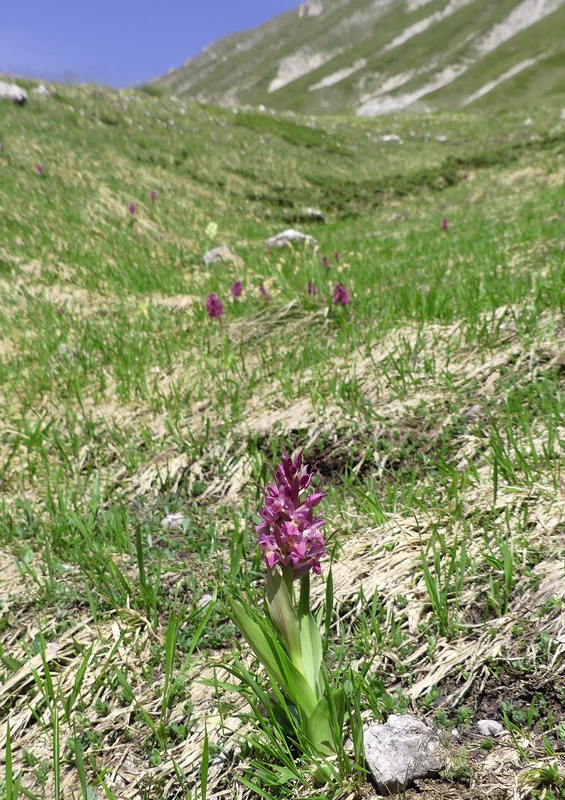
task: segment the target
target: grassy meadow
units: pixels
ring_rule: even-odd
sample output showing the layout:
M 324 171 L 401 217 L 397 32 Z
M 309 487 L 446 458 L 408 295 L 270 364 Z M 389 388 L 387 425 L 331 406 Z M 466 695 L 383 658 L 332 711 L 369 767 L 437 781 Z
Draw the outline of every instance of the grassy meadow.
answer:
M 565 798 L 565 698 L 565 237 L 565 120 L 556 107 L 359 119 L 282 116 L 193 105 L 149 92 L 52 85 L 50 98 L 32 94 L 26 107 L 0 105 L 0 799 L 343 798 L 374 798 L 376 789 L 353 772 L 323 788 L 314 786 L 298 751 L 286 762 L 252 714 L 236 673 L 256 663 L 229 617 L 227 597 L 241 592 L 252 605 L 263 596 L 264 573 L 253 532 L 265 484 L 282 451 L 303 451 L 323 492 L 331 544 L 333 603 L 325 597 L 330 558 L 311 587 L 326 636 L 326 661 L 367 724 L 407 710 L 434 724 L 447 742 L 452 762 L 442 774 L 405 791 L 404 798 Z M 312 235 L 320 244 L 265 251 L 264 240 L 290 226 Z M 204 266 L 202 254 L 225 243 L 235 260 Z M 504 724 L 499 737 L 479 737 L 474 723 L 484 717 Z M 222 320 L 207 318 L 206 297 L 213 291 L 224 301 Z M 351 293 L 348 306 L 332 302 L 338 282 Z M 325 221 L 316 223 L 306 209 L 321 208 Z M 241 298 L 230 298 L 235 280 L 244 283 Z M 179 514 L 172 529 L 161 520 Z

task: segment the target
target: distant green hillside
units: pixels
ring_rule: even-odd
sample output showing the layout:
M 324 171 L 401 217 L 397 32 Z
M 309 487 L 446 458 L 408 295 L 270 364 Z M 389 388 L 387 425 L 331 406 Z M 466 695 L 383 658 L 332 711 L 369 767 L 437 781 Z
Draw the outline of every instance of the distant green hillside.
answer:
M 481 107 L 529 103 L 533 98 L 551 100 L 565 95 L 565 0 L 369 0 L 312 0 L 301 8 L 277 17 L 256 29 L 222 39 L 178 69 L 157 80 L 157 84 L 182 97 L 225 105 L 264 105 L 269 108 L 314 114 L 349 111 L 368 117 L 411 106 L 427 111 L 468 105 Z

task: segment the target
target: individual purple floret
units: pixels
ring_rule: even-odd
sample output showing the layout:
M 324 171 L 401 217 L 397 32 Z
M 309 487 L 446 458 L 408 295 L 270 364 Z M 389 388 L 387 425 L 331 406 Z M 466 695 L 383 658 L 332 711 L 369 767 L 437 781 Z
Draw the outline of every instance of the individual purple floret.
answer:
M 445 218 L 442 219 L 441 227 L 443 231 L 447 231 L 448 229 L 448 220 Z
M 314 283 L 311 281 L 308 282 L 308 286 L 307 288 L 309 296 L 314 296 L 318 294 L 318 290 Z
M 344 287 L 342 283 L 338 283 L 334 289 L 333 296 L 334 303 L 342 305 L 346 305 L 350 303 L 350 298 L 348 290 Z
M 328 269 L 330 265 L 329 258 L 328 260 L 327 256 L 323 256 L 321 261 L 322 265 L 325 269 Z
M 234 299 L 240 297 L 242 293 L 243 285 L 241 280 L 236 280 L 231 287 L 231 295 Z
M 153 203 L 156 201 L 157 197 L 157 192 L 154 190 L 153 189 L 150 193 L 150 198 Z
M 43 168 L 43 166 L 39 163 L 37 163 L 35 168 L 38 175 L 42 176 L 44 171 Z
M 210 293 L 207 298 L 206 303 L 206 307 L 208 315 L 211 319 L 219 318 L 223 315 L 224 311 L 222 302 L 220 298 L 214 293 Z
M 312 479 L 307 467 L 302 465 L 302 453 L 294 461 L 286 453 L 274 474 L 274 484 L 267 486 L 264 506 L 259 512 L 262 522 L 256 528 L 258 536 L 258 543 L 263 553 L 267 567 L 271 570 L 278 564 L 282 570 L 290 569 L 293 581 L 303 577 L 310 569 L 318 575 L 321 571 L 320 560 L 326 553 L 325 542 L 320 530 L 326 523 L 322 516 L 314 516 L 314 511 L 325 495 L 321 492 L 307 493 Z
M 339 261 L 339 255 L 338 251 L 335 251 L 334 253 L 334 257 L 335 261 Z
M 136 210 L 136 208 L 135 203 L 131 202 L 129 205 L 128 209 L 130 214 L 133 215 L 135 214 Z

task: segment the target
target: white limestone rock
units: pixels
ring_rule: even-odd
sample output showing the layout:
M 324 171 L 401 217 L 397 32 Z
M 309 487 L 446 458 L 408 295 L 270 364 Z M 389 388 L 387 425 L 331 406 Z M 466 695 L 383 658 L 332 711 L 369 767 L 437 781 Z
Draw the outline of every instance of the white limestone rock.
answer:
M 213 597 L 209 594 L 205 593 L 207 594 L 202 595 L 196 603 L 196 606 L 200 608 L 204 608 L 208 606 L 212 601 L 213 603 Z
M 231 263 L 237 266 L 242 266 L 242 259 L 235 254 L 226 246 L 222 245 L 209 251 L 203 255 L 203 261 L 206 266 L 209 266 L 216 263 Z
M 294 229 L 286 229 L 280 233 L 266 240 L 265 245 L 266 249 L 280 248 L 285 246 L 289 246 L 295 243 L 302 242 L 315 246 L 319 244 L 315 238 L 309 235 L 304 234 Z
M 448 761 L 447 751 L 434 730 L 420 720 L 410 715 L 397 715 L 391 714 L 384 725 L 374 726 L 365 730 L 364 735 L 365 752 L 367 765 L 373 776 L 379 793 L 387 796 L 391 792 L 398 792 L 408 786 L 417 778 L 435 774 L 445 767 Z
M 497 721 L 485 719 L 477 721 L 476 728 L 479 734 L 486 737 L 495 737 L 500 735 L 504 729 L 503 725 Z
M 324 222 L 324 217 L 323 213 L 321 209 L 309 207 L 305 209 L 305 214 L 308 218 L 318 222 Z
M 18 105 L 22 105 L 27 102 L 28 98 L 27 92 L 22 88 L 15 84 L 9 84 L 3 81 L 0 81 L 0 99 L 9 100 Z
M 475 404 L 470 407 L 466 409 L 463 415 L 466 420 L 470 422 L 473 422 L 480 418 L 483 412 L 482 406 L 479 404 Z
M 319 16 L 323 13 L 324 9 L 323 5 L 322 0 L 306 0 L 299 8 L 299 17 L 315 17 Z
M 184 516 L 182 513 L 172 513 L 164 517 L 161 521 L 161 527 L 166 530 L 177 532 L 181 532 L 183 528 Z

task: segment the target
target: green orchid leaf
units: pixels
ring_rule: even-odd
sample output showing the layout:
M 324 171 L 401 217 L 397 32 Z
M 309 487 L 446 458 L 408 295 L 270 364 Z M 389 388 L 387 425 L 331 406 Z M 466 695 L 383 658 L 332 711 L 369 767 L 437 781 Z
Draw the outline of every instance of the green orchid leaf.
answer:
M 336 752 L 343 739 L 343 729 L 345 714 L 345 693 L 342 688 L 327 692 L 329 693 L 320 699 L 312 715 L 308 720 L 307 733 L 312 742 L 321 752 L 328 751 Z
M 323 658 L 323 650 L 321 637 L 319 628 L 311 613 L 299 617 L 299 625 L 300 641 L 302 656 L 303 672 L 305 677 L 317 698 L 323 697 L 324 692 L 324 683 L 321 675 L 321 671 Z
M 302 672 L 302 660 L 299 625 L 298 621 L 285 580 L 278 569 L 267 571 L 266 589 L 267 593 L 267 604 L 271 618 L 281 633 L 292 661 L 298 669 Z
M 334 750 L 333 738 L 327 698 L 323 696 L 319 701 L 310 717 L 307 719 L 307 734 L 312 743 L 320 753 L 332 751 Z
M 272 637 L 260 627 L 245 610 L 241 604 L 232 599 L 230 602 L 233 620 L 259 660 L 276 680 L 285 688 L 285 682 L 280 664 L 280 653 L 276 653 L 276 645 Z
M 343 688 L 339 688 L 330 692 L 330 716 L 335 730 L 342 734 L 343 730 L 346 706 L 346 696 Z
M 231 599 L 232 616 L 233 620 L 259 660 L 267 670 L 269 674 L 281 687 L 284 692 L 299 709 L 305 720 L 312 714 L 318 702 L 317 698 L 303 674 L 292 662 L 282 646 L 271 633 L 269 623 L 258 616 L 254 620 L 239 602 Z

